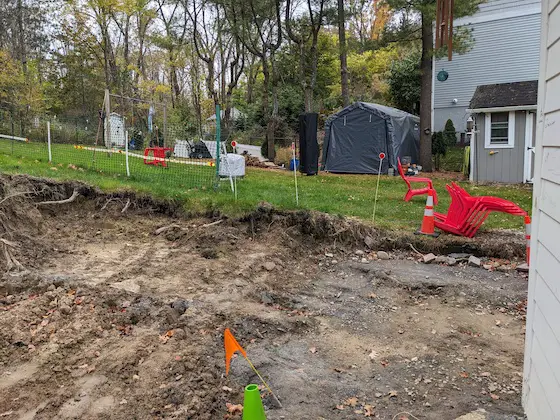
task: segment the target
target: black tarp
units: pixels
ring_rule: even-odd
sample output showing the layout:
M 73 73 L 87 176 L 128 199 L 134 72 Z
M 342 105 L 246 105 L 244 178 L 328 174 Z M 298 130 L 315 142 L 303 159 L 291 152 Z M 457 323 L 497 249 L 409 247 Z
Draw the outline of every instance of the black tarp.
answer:
M 400 110 L 372 103 L 358 102 L 348 106 L 337 113 L 329 117 L 325 124 L 325 136 L 323 146 L 322 169 L 326 171 L 344 173 L 377 174 L 379 169 L 379 155 L 382 151 L 387 156 L 382 165 L 382 174 L 387 174 L 389 167 L 397 168 L 397 157 L 410 156 L 412 164 L 418 161 L 420 132 L 418 117 Z
M 319 150 L 317 138 L 318 114 L 313 113 L 300 114 L 299 121 L 300 158 L 300 171 L 309 175 L 316 175 L 318 171 Z

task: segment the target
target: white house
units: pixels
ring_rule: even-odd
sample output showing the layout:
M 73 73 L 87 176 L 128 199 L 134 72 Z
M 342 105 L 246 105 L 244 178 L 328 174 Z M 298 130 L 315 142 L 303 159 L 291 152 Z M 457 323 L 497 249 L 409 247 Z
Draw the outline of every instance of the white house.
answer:
M 541 52 L 535 152 L 535 162 L 532 236 L 524 368 L 523 403 L 528 420 L 547 420 L 560 419 L 560 240 L 560 156 L 560 0 L 543 0 Z
M 457 131 L 465 132 L 469 105 L 478 86 L 537 80 L 539 72 L 540 13 L 541 9 L 540 0 L 489 0 L 479 6 L 479 11 L 471 16 L 455 20 L 454 27 L 462 26 L 471 30 L 474 42 L 470 51 L 462 55 L 454 54 L 451 62 L 446 58 L 434 61 L 433 88 L 433 117 L 432 130 L 441 132 L 448 118 L 452 120 Z

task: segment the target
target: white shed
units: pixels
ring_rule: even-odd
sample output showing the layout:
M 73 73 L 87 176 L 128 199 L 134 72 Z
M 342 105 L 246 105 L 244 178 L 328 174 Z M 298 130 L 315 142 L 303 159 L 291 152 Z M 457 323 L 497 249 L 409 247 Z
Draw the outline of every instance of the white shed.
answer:
M 542 0 L 542 28 L 538 104 L 538 121 L 535 151 L 535 166 L 532 235 L 524 371 L 523 404 L 529 420 L 545 420 L 560 419 L 560 159 L 560 0 Z
M 109 117 L 109 119 L 105 118 L 104 124 L 105 136 L 105 144 L 107 148 L 115 147 L 119 148 L 123 148 L 125 145 L 125 126 L 124 117 L 114 112 L 112 112 Z M 109 121 L 110 130 L 107 124 L 108 120 Z

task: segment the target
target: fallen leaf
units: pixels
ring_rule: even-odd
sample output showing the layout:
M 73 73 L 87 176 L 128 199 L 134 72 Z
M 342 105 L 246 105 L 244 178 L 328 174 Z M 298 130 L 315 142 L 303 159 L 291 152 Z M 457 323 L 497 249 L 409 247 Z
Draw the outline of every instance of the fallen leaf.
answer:
M 355 410 L 354 413 L 357 414 L 363 414 L 363 411 L 361 410 Z
M 365 417 L 371 417 L 373 414 L 373 409 L 376 407 L 368 404 L 364 406 L 364 413 Z
M 354 407 L 356 406 L 358 402 L 358 398 L 354 397 L 350 397 L 344 401 L 344 404 L 349 406 Z
M 369 355 L 369 356 L 371 360 L 375 359 L 378 355 L 378 353 L 374 350 L 372 350 L 370 354 Z
M 501 321 L 500 320 L 496 320 L 495 324 L 496 326 L 500 326 L 501 325 Z
M 311 347 L 309 350 L 310 353 L 315 354 L 317 351 L 316 347 Z
M 464 378 L 468 378 L 469 376 L 468 372 L 463 371 L 463 372 L 460 373 L 460 376 Z
M 226 406 L 229 413 L 234 414 L 238 413 L 241 414 L 243 410 L 243 405 L 239 404 L 237 404 L 235 405 L 228 402 L 227 404 L 226 402 Z
M 500 397 L 498 395 L 491 393 L 490 392 L 490 397 L 494 400 L 498 400 Z
M 379 363 L 384 367 L 387 367 L 389 364 L 388 360 L 384 360 Z
M 336 405 L 336 409 L 340 410 L 344 410 L 345 406 L 344 408 L 344 405 L 340 404 L 338 405 Z

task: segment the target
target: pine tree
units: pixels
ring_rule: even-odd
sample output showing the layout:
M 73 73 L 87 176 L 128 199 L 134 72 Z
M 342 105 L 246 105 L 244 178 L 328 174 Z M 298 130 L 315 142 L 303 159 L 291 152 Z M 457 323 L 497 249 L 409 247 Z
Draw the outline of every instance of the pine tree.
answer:
M 454 126 L 453 121 L 449 118 L 446 122 L 443 134 L 445 142 L 446 142 L 447 146 L 451 147 L 455 145 L 457 141 L 456 130 Z

